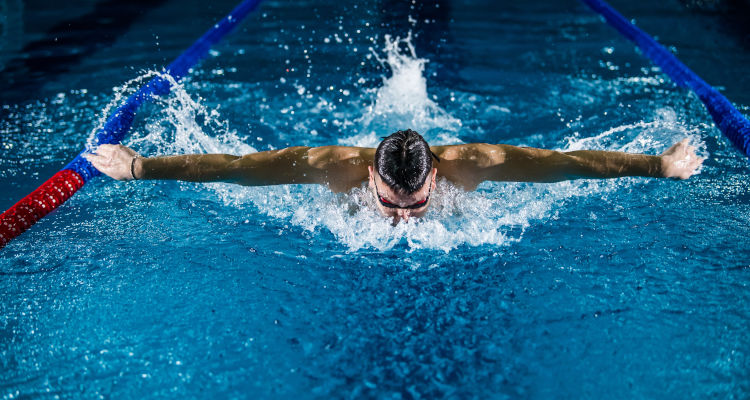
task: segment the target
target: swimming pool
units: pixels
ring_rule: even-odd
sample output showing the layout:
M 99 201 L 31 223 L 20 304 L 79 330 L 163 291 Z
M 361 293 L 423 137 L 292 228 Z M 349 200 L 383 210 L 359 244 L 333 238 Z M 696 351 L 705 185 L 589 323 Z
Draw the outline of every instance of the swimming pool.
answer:
M 378 3 L 266 2 L 170 96 L 143 109 L 126 143 L 146 155 L 192 152 L 244 152 L 296 145 L 374 145 L 382 135 L 410 126 L 433 144 L 485 141 L 563 149 L 593 148 L 657 153 L 687 135 L 709 156 L 701 174 L 684 182 L 635 178 L 550 184 L 484 183 L 476 193 L 463 193 L 439 184 L 434 210 L 422 221 L 392 226 L 369 209 L 372 199 L 360 190 L 344 197 L 313 186 L 246 188 L 217 184 L 94 180 L 56 211 L 0 251 L 0 393 L 5 397 L 287 397 L 670 398 L 744 398 L 750 390 L 747 325 L 750 321 L 747 162 L 720 134 L 696 97 L 673 85 L 595 15 L 576 1 L 502 6 L 489 2 L 441 2 L 418 6 L 386 1 Z M 111 10 L 106 3 L 78 2 L 64 13 L 9 1 L 3 40 L 3 77 L 16 82 L 4 89 L 0 123 L 0 208 L 7 209 L 77 154 L 118 94 L 138 86 L 128 82 L 171 60 L 234 4 L 166 1 Z M 650 8 L 613 4 L 677 51 L 682 59 L 747 113 L 747 49 L 722 12 L 671 4 Z

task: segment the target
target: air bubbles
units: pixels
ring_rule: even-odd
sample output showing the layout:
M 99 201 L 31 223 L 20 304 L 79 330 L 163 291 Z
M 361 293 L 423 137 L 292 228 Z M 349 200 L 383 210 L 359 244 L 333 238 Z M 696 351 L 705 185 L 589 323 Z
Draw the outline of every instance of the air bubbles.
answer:
M 616 71 L 620 69 L 620 67 L 610 61 L 599 61 L 599 63 L 600 67 L 605 68 L 611 71 Z
M 57 93 L 53 99 L 51 101 L 52 104 L 58 105 L 62 104 L 65 100 L 66 94 L 61 92 L 62 93 Z

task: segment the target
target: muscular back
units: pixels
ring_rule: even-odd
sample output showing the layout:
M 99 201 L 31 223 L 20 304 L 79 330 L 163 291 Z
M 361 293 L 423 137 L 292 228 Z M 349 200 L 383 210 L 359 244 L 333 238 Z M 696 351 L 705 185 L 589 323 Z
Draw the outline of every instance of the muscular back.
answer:
M 342 192 L 358 186 L 368 179 L 368 166 L 372 165 L 376 148 L 334 146 L 324 146 L 307 149 L 307 161 L 317 172 L 317 183 L 326 183 L 333 191 Z M 504 154 L 500 149 L 492 145 L 478 144 L 465 144 L 463 145 L 432 146 L 431 150 L 440 158 L 440 162 L 432 165 L 438 170 L 438 176 L 443 177 L 452 183 L 467 190 L 473 190 L 484 178 L 476 173 L 483 167 L 487 167 L 502 161 Z

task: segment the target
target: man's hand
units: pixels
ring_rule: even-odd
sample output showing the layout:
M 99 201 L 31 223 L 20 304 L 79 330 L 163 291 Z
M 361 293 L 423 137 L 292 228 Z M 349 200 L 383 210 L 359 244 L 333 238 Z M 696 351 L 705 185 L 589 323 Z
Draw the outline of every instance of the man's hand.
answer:
M 96 148 L 94 153 L 84 154 L 83 157 L 102 173 L 114 179 L 121 180 L 132 180 L 131 167 L 134 157 L 140 156 L 135 151 L 123 145 L 103 144 Z M 134 167 L 135 177 L 140 178 L 140 159 L 137 159 Z
M 670 177 L 680 179 L 686 179 L 697 173 L 697 169 L 701 166 L 704 159 L 696 155 L 694 146 L 690 145 L 688 139 L 686 138 L 672 146 L 661 154 L 662 167 L 662 173 L 664 177 Z

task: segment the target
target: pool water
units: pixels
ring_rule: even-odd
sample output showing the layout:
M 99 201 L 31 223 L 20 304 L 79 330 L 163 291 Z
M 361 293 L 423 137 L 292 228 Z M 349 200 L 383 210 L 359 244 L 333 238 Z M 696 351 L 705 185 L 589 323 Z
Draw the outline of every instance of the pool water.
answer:
M 313 185 L 258 187 L 161 181 L 119 182 L 96 177 L 66 203 L 0 251 L 0 397 L 5 398 L 293 398 L 746 398 L 750 392 L 750 289 L 750 198 L 747 161 L 717 130 L 697 97 L 673 84 L 582 3 L 541 1 L 534 4 L 458 1 L 427 2 L 265 2 L 168 96 L 143 107 L 125 143 L 146 156 L 200 152 L 241 154 L 296 145 L 377 145 L 381 137 L 399 129 L 417 129 L 432 145 L 477 142 L 502 143 L 567 150 L 600 149 L 657 154 L 687 136 L 707 158 L 699 175 L 685 181 L 634 178 L 574 181 L 549 184 L 487 182 L 469 194 L 440 181 L 425 219 L 394 225 L 374 211 L 374 199 L 363 187 L 341 195 Z M 87 144 L 117 102 L 157 72 L 234 6 L 231 2 L 74 2 L 62 12 L 39 2 L 3 1 L 0 131 L 0 207 L 7 209 L 71 160 Z M 616 1 L 613 5 L 675 51 L 681 59 L 749 115 L 747 36 L 732 3 L 671 2 L 645 6 Z

